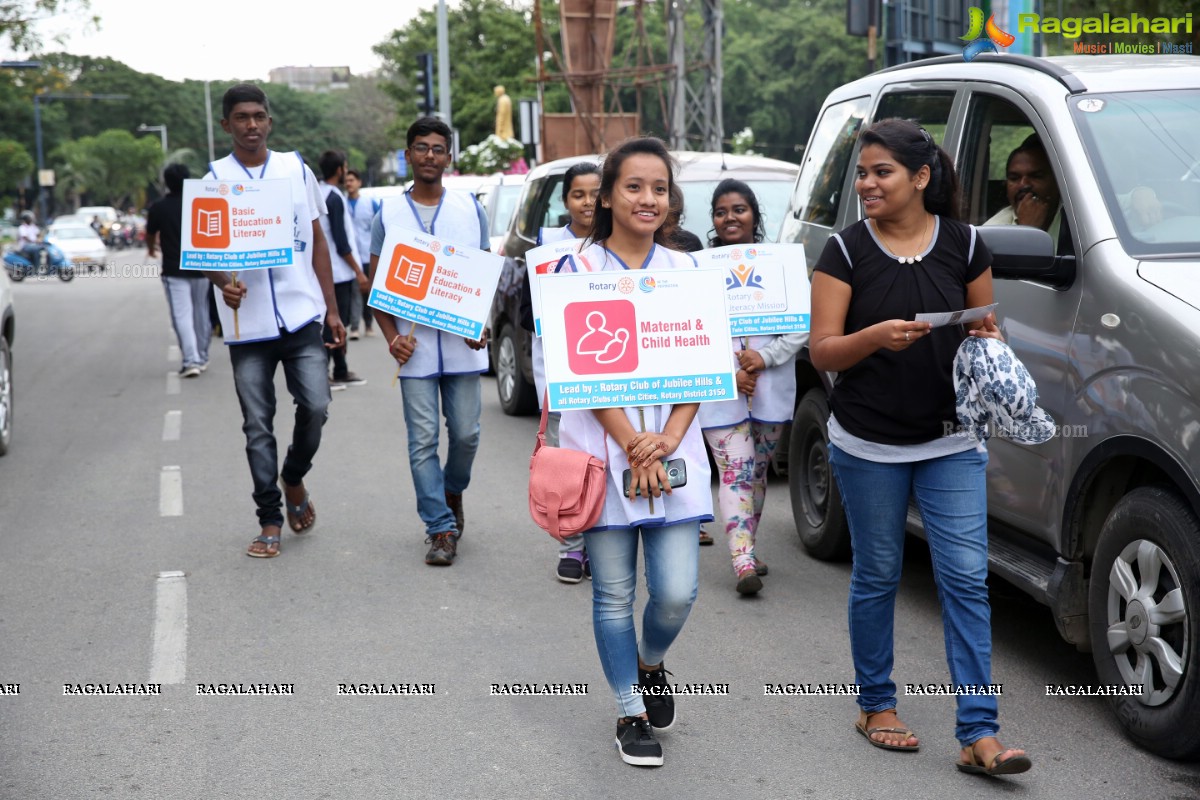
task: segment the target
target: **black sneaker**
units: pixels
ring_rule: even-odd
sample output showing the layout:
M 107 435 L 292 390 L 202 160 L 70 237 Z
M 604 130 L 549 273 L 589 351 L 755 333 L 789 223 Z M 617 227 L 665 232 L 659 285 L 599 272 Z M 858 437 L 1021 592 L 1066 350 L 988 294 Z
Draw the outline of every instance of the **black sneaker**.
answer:
M 557 568 L 557 577 L 559 581 L 566 583 L 573 584 L 581 582 L 584 577 L 584 562 L 585 556 L 582 551 L 571 551 L 560 556 Z
M 671 674 L 660 664 L 658 668 L 653 670 L 642 670 L 639 663 L 638 675 L 643 700 L 649 720 L 654 729 L 662 731 L 670 730 L 674 726 L 676 719 L 673 697 L 668 687 L 666 675 Z
M 352 386 L 359 386 L 367 384 L 367 380 L 352 372 L 348 372 L 343 376 L 333 376 L 330 381 L 331 385 Z
M 453 531 L 433 535 L 425 541 L 431 545 L 425 557 L 425 564 L 436 566 L 448 566 L 452 564 L 456 556 L 456 548 L 458 536 L 457 532 Z
M 662 747 L 655 739 L 653 727 L 648 721 L 639 717 L 623 718 L 618 721 L 615 743 L 623 761 L 628 764 L 640 766 L 661 766 L 663 762 Z

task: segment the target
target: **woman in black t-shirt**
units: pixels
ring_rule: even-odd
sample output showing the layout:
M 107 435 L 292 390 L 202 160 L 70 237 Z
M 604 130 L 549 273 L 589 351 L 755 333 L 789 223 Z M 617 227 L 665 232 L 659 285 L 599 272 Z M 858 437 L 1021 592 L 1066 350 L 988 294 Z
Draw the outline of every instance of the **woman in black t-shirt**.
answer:
M 849 608 L 851 642 L 861 713 L 855 727 L 877 748 L 918 750 L 919 740 L 898 718 L 892 672 L 895 598 L 899 582 L 909 496 L 914 496 L 923 518 L 941 603 L 947 658 L 957 705 L 956 735 L 961 745 L 958 769 L 995 775 L 1023 772 L 1032 766 L 1024 751 L 1004 748 L 997 739 L 997 688 L 991 682 L 991 630 L 987 590 L 986 451 L 957 431 L 951 369 L 963 332 L 959 326 L 936 327 L 914 320 L 918 313 L 958 311 L 993 303 L 990 255 L 972 227 L 957 221 L 958 186 L 952 161 L 924 129 L 906 120 L 888 119 L 863 131 L 855 185 L 867 218 L 832 236 L 816 265 L 812 285 L 811 359 L 815 368 L 839 372 L 831 398 L 830 459 L 841 491 L 854 551 Z M 970 328 L 968 335 L 1000 338 L 993 314 Z

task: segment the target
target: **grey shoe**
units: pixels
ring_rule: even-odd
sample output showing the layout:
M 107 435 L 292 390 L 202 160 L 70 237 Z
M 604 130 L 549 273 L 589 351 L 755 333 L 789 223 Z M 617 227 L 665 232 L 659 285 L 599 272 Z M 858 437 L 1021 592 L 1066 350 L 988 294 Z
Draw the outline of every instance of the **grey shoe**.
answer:
M 425 564 L 435 566 L 450 566 L 456 557 L 456 548 L 459 535 L 453 531 L 433 535 L 426 540 L 431 546 L 425 557 Z

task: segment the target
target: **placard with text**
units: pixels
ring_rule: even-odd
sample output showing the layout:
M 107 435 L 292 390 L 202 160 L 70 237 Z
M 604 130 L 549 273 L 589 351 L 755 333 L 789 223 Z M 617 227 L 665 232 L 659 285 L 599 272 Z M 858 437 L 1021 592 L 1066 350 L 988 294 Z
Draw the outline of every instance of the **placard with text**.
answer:
M 536 286 L 543 276 L 553 275 L 556 267 L 563 256 L 578 253 L 584 240 L 578 238 L 557 241 L 530 249 L 525 257 L 531 290 L 531 303 L 535 336 L 541 337 L 541 311 L 540 292 Z
M 811 307 L 810 287 L 803 246 L 799 244 L 758 243 L 749 245 L 733 245 L 700 251 L 692 254 L 700 266 L 723 270 L 732 336 L 767 335 L 809 331 Z
M 369 306 L 428 327 L 476 340 L 482 337 L 504 262 L 502 257 L 476 248 L 449 242 L 418 230 L 392 226 L 383 245 L 368 300 Z
M 559 273 L 539 282 L 549 409 L 554 411 L 729 400 L 737 395 L 722 272 L 709 269 Z
M 185 269 L 220 271 L 239 271 L 291 266 L 294 258 L 294 214 L 290 181 L 281 179 L 256 180 L 243 182 L 189 179 L 184 181 L 180 268 Z

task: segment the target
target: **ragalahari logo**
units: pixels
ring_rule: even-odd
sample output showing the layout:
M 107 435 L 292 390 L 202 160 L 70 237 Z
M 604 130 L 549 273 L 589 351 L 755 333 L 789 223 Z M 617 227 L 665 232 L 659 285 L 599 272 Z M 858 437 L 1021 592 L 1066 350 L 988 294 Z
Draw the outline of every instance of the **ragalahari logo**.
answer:
M 601 301 L 572 303 L 566 306 L 564 316 L 568 349 L 568 365 L 574 374 L 583 375 L 633 372 L 638 366 L 636 339 L 637 323 L 634 305 L 628 300 Z
M 987 17 L 986 25 L 984 21 L 984 13 L 981 8 L 973 7 L 969 10 L 969 28 L 967 33 L 959 39 L 968 42 L 963 51 L 964 60 L 969 61 L 981 53 L 986 52 L 999 52 L 997 45 L 1004 48 L 1011 46 L 1015 40 L 1014 36 L 1004 31 L 997 26 L 993 15 Z
M 397 244 L 393 251 L 388 269 L 385 275 L 385 287 L 394 294 L 417 301 L 424 300 L 427 294 L 431 278 L 435 270 L 436 259 L 433 253 L 402 244 Z
M 229 206 L 227 201 L 222 198 L 201 197 L 194 200 L 192 206 L 190 232 L 192 247 L 199 249 L 221 249 L 228 248 L 230 244 Z

